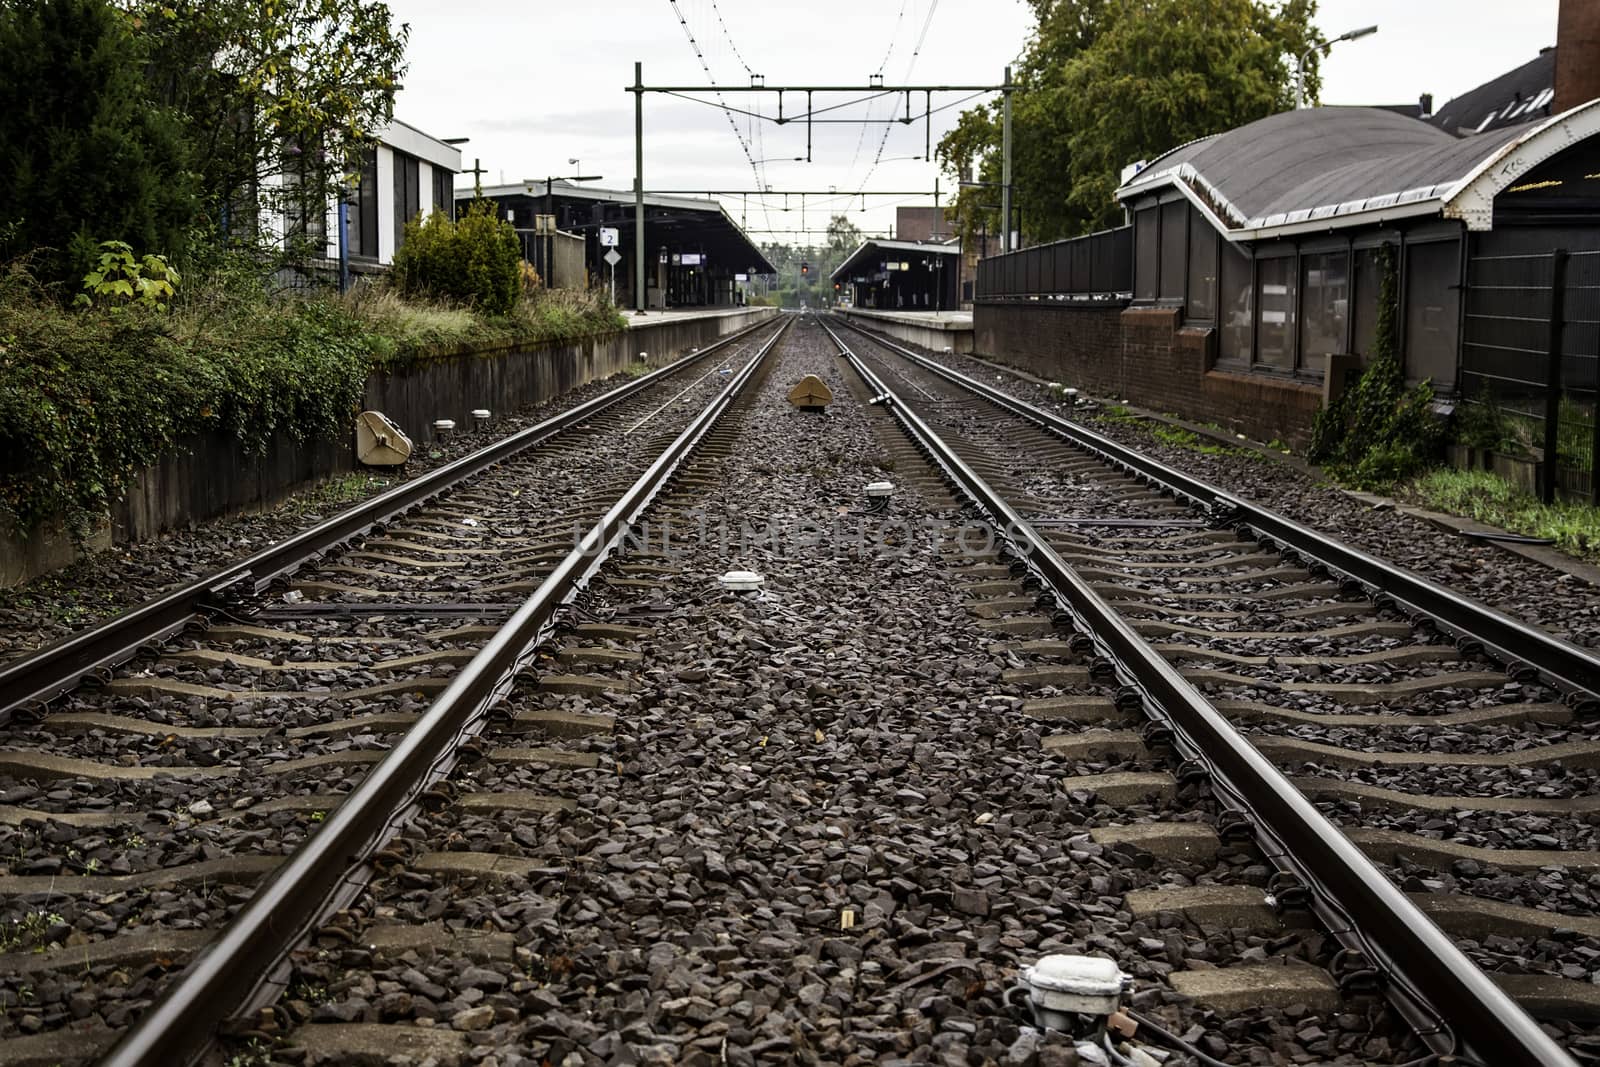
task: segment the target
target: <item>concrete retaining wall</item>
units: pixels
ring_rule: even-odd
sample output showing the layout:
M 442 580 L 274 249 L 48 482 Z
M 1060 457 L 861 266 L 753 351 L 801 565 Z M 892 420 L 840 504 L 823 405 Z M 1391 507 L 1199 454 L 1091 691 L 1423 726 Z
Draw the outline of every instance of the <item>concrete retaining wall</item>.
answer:
M 362 405 L 386 413 L 423 449 L 433 440 L 432 421 L 446 418 L 468 427 L 473 408 L 488 408 L 497 415 L 539 403 L 625 369 L 644 351 L 652 365 L 660 366 L 732 332 L 779 313 L 774 308 L 750 308 L 728 313 L 643 322 L 623 331 L 570 344 L 435 358 L 369 376 Z M 142 539 L 231 512 L 272 506 L 307 484 L 356 469 L 352 439 L 297 442 L 283 434 L 269 440 L 254 455 L 230 434 L 220 431 L 186 438 L 176 451 L 136 475 L 125 498 L 112 507 L 108 523 L 88 540 L 91 551 Z M 23 543 L 0 533 L 0 588 L 10 587 L 74 561 L 78 554 L 69 537 L 48 526 Z

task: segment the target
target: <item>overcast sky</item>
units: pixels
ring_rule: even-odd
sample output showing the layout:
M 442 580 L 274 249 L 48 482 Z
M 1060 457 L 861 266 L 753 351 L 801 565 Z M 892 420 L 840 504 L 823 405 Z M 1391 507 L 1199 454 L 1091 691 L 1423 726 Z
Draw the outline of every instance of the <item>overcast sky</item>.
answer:
M 769 84 L 862 84 L 880 69 L 889 83 L 994 85 L 1022 49 L 1033 25 L 1023 0 L 680 0 L 675 13 L 671 0 L 389 0 L 397 21 L 410 23 L 409 69 L 396 116 L 438 137 L 471 137 L 463 149 L 467 162 L 481 158 L 486 184 L 573 174 L 572 157 L 606 188 L 630 189 L 634 172 L 632 63 L 643 61 L 645 85 L 704 85 L 708 79 L 677 15 L 695 36 L 717 85 L 749 85 L 748 66 Z M 806 129 L 736 117 L 737 133 L 719 109 L 650 93 L 645 104 L 646 189 L 751 189 L 758 182 L 745 149 L 772 190 L 930 190 L 929 196 L 895 199 L 845 197 L 800 197 L 728 198 L 724 203 L 755 239 L 818 244 L 822 236 L 765 232 L 825 226 L 828 213 L 845 209 L 862 229 L 882 231 L 892 224 L 895 203 L 930 203 L 937 167 L 919 159 L 927 144 L 923 124 L 814 125 L 811 164 L 791 161 L 806 154 Z M 1376 22 L 1379 34 L 1335 46 L 1325 65 L 1324 103 L 1407 103 L 1430 91 L 1438 104 L 1536 56 L 1540 48 L 1554 43 L 1558 0 L 1322 0 L 1317 23 L 1328 37 Z M 953 105 L 932 117 L 932 142 L 957 121 L 959 94 L 943 94 L 932 106 Z M 727 103 L 773 115 L 777 103 L 771 95 L 729 94 Z M 835 112 L 835 117 L 886 116 L 891 103 L 883 99 Z M 803 98 L 785 97 L 785 113 L 804 110 Z M 818 98 L 814 106 L 843 102 L 850 97 Z

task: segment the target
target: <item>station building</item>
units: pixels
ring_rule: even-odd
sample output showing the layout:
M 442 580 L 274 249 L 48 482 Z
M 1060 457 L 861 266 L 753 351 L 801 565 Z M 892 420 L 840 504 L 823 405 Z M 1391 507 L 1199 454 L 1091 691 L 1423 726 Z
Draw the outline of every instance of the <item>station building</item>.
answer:
M 603 259 L 612 247 L 602 244 L 602 231 L 614 231 L 619 259 L 614 270 L 618 306 L 634 307 L 635 199 L 632 191 L 598 189 L 585 184 L 556 179 L 483 188 L 483 196 L 496 205 L 497 215 L 512 222 L 524 244 L 524 255 L 551 284 L 564 287 L 609 286 L 613 269 Z M 758 248 L 715 200 L 645 193 L 646 308 L 727 307 L 743 303 L 746 286 L 752 277 L 776 272 Z M 473 198 L 457 196 L 457 211 L 464 211 Z
M 957 240 L 917 241 L 870 239 L 858 246 L 829 276 L 839 287 L 841 301 L 856 307 L 885 310 L 926 311 L 950 310 L 959 307 L 962 257 L 960 244 Z
M 1376 107 L 1322 107 L 1281 113 L 1173 149 L 1133 170 L 1116 192 L 1130 225 L 1111 231 L 989 258 L 981 266 L 974 320 L 976 351 L 1162 410 L 1229 425 L 1258 437 L 1305 441 L 1316 411 L 1372 353 L 1384 257 L 1394 265 L 1401 350 L 1407 377 L 1447 396 L 1472 396 L 1484 389 L 1543 389 L 1556 289 L 1567 306 L 1559 331 L 1564 389 L 1593 398 L 1600 330 L 1600 62 L 1579 62 L 1600 48 L 1600 8 L 1566 2 L 1558 48 L 1427 115 Z M 1571 23 L 1593 21 L 1586 35 Z
M 454 179 L 461 170 L 460 148 L 396 119 L 376 134 L 375 143 L 364 152 L 357 175 L 347 194 L 344 241 L 352 274 L 374 273 L 389 267 L 402 240 L 406 223 L 420 214 L 454 211 Z M 276 240 L 308 239 L 321 258 L 287 273 L 322 278 L 335 274 L 341 253 L 338 204 L 297 204 L 293 191 L 300 178 L 296 168 L 304 162 L 290 157 L 283 170 L 268 180 L 279 189 L 278 208 L 267 213 L 262 224 Z M 295 278 L 280 279 L 286 285 L 300 284 Z

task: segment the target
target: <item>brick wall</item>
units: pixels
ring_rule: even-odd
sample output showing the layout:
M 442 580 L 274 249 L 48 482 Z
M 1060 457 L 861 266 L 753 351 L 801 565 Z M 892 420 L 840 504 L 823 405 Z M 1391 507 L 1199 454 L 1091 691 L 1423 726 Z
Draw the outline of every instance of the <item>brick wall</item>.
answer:
M 1214 422 L 1260 440 L 1280 439 L 1303 446 L 1309 438 L 1312 418 L 1321 401 L 1321 386 L 1250 373 L 1238 373 L 1215 369 L 1215 330 L 1182 326 L 1177 309 L 1069 306 L 1038 304 L 1005 305 L 979 304 L 974 308 L 974 348 L 977 353 L 1044 378 L 1195 421 Z
M 1562 0 L 1559 6 L 1555 79 L 1552 113 L 1560 113 L 1600 96 L 1600 6 L 1592 0 Z

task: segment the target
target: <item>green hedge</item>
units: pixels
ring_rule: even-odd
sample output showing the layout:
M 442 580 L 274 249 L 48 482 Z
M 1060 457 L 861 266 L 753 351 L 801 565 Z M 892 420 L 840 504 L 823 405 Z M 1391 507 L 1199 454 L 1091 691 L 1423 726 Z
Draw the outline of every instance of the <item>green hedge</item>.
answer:
M 259 451 L 275 433 L 296 439 L 347 438 L 369 373 L 445 352 L 568 341 L 613 332 L 626 324 L 604 297 L 557 291 L 520 299 L 506 315 L 487 316 L 460 309 L 404 301 L 383 288 L 341 299 L 267 300 L 257 280 L 241 279 L 236 267 L 188 289 L 171 315 L 136 306 L 69 310 L 39 295 L 30 282 L 0 276 L 0 523 L 25 537 L 46 520 L 61 519 L 76 537 L 88 533 L 124 493 L 134 473 L 168 453 L 188 434 L 221 429 L 238 438 L 245 452 Z
M 111 314 L 65 312 L 44 304 L 0 303 L 0 456 L 0 509 L 24 536 L 50 517 L 61 519 L 76 536 L 87 532 L 124 491 L 133 473 L 170 451 L 183 435 L 222 427 L 238 437 L 248 452 L 260 449 L 271 434 L 285 432 L 297 439 L 346 433 L 363 388 L 373 344 L 357 320 L 328 303 L 259 307 L 186 339 L 176 335 L 172 319 L 130 308 Z

